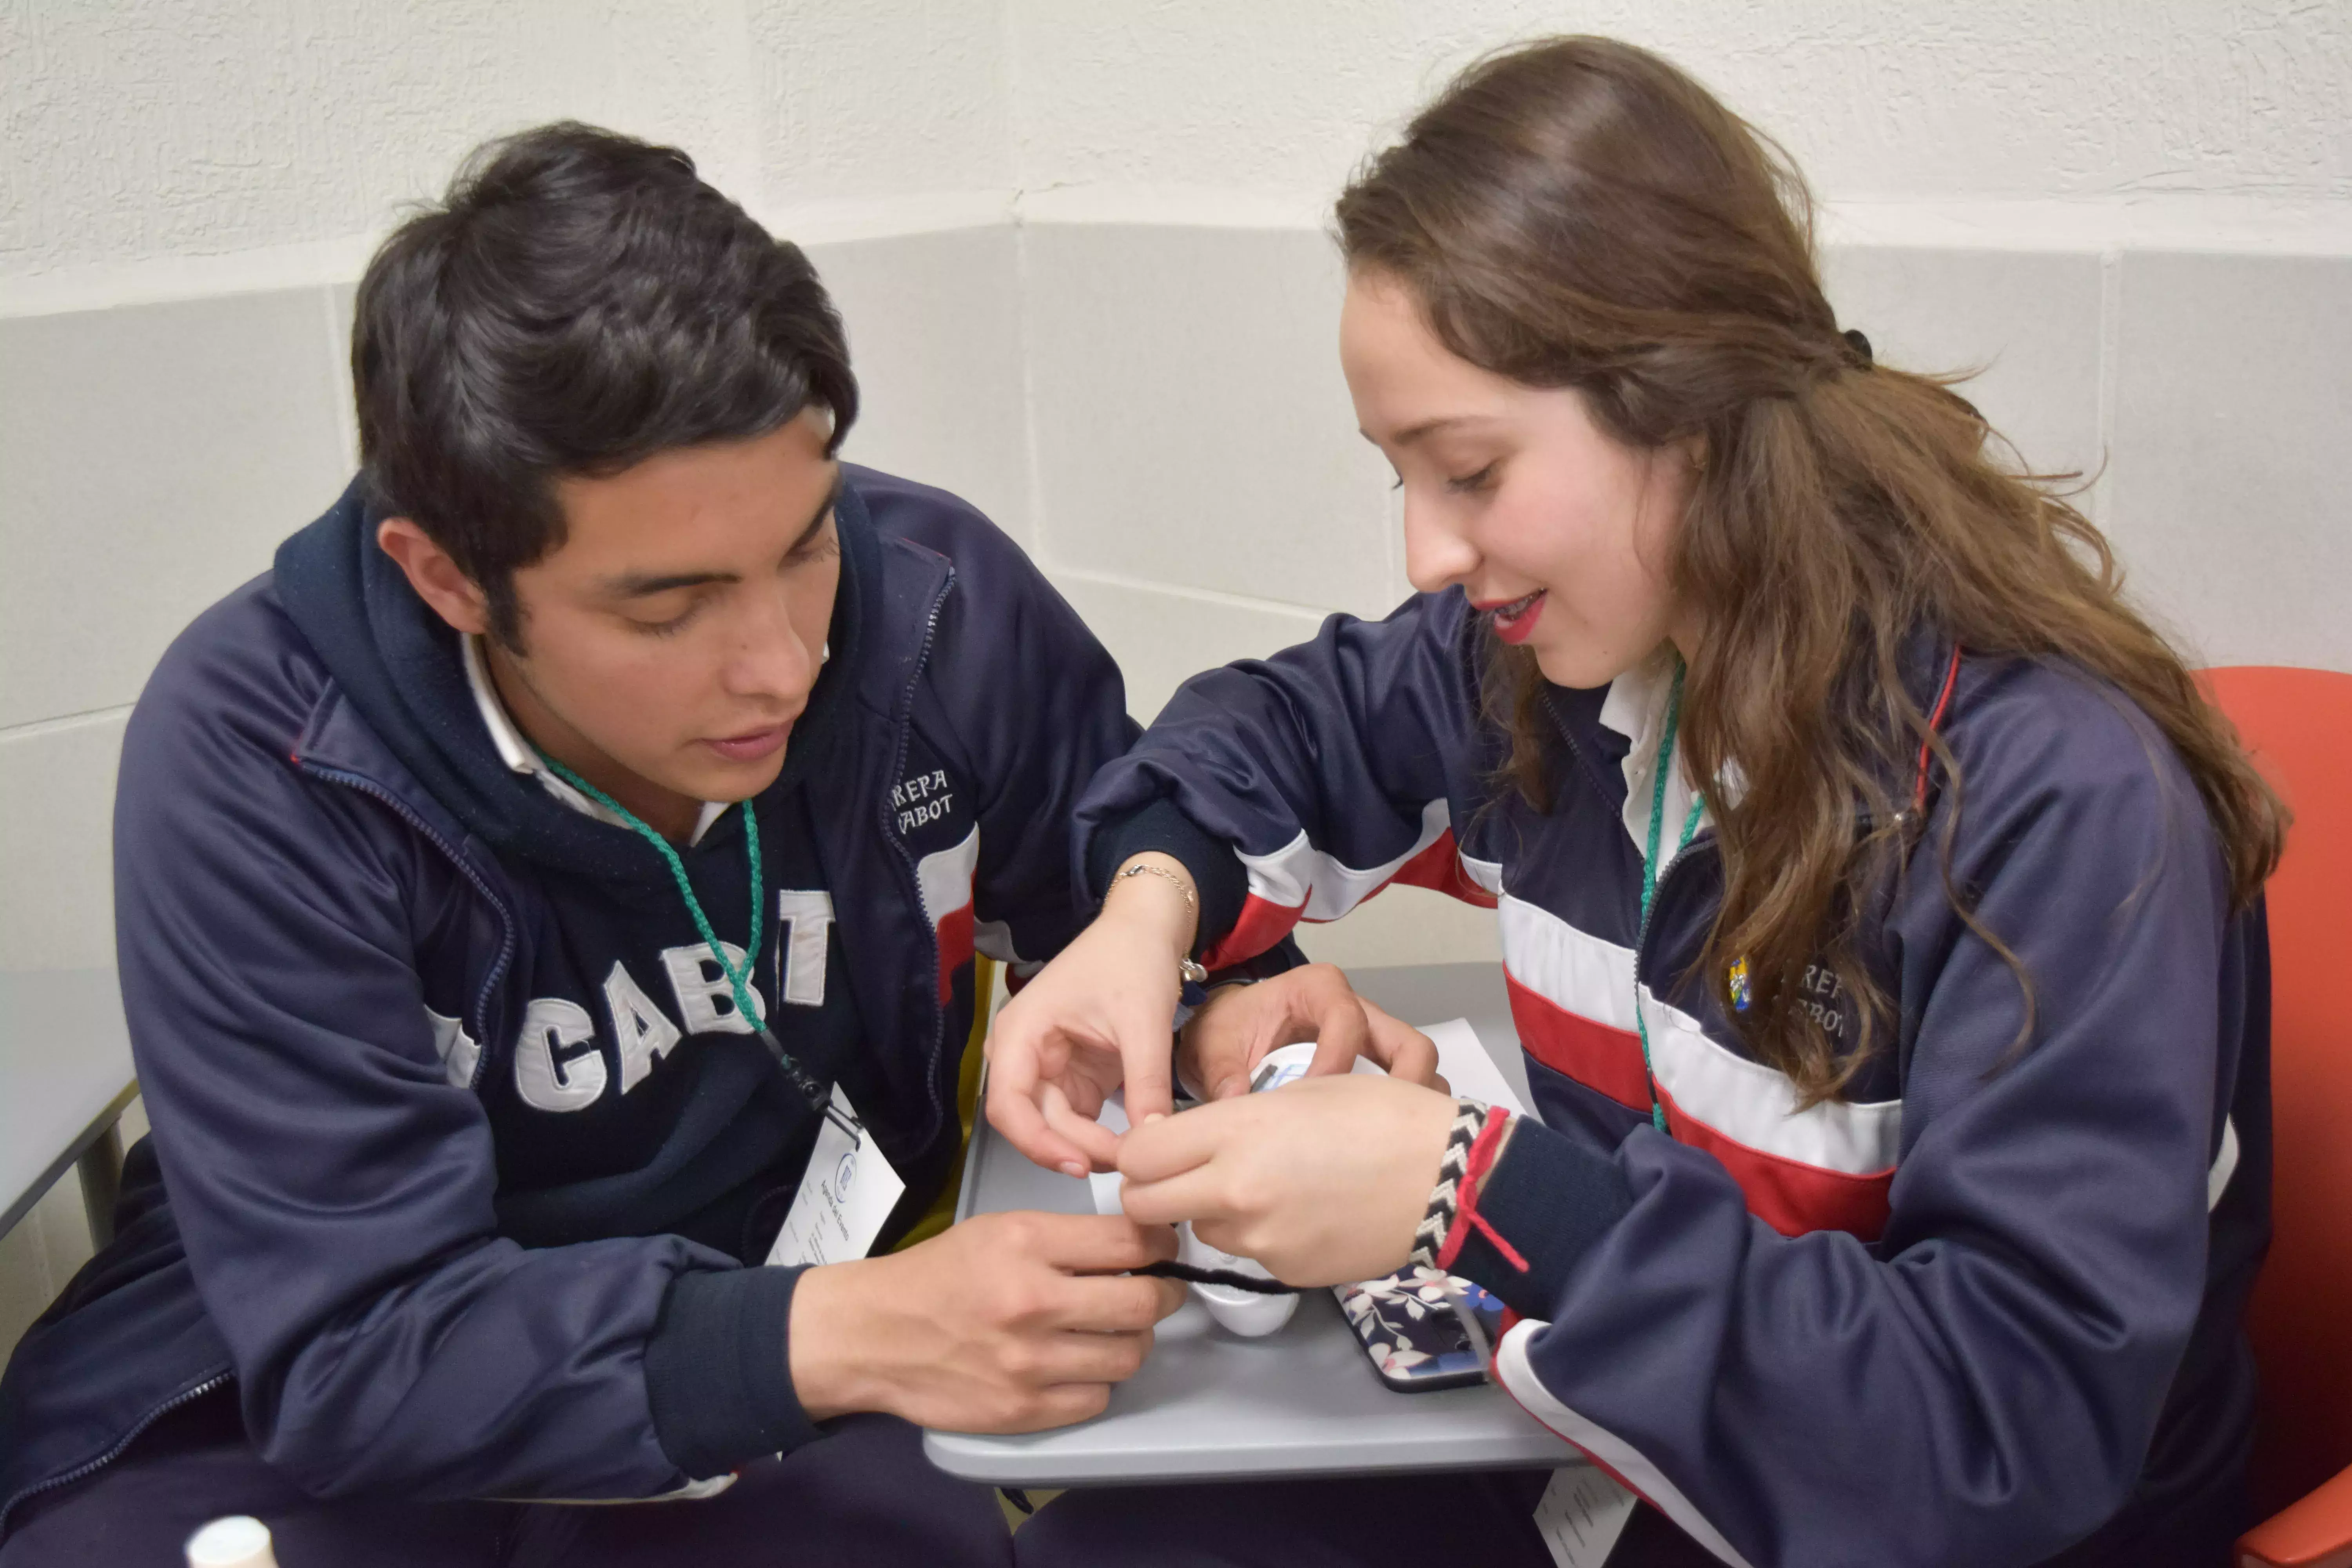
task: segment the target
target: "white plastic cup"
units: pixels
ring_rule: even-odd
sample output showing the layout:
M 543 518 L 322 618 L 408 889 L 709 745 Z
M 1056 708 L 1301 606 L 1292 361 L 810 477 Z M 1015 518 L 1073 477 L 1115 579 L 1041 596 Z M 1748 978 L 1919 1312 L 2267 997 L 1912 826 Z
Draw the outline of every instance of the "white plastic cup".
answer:
M 249 1516 L 232 1516 L 212 1521 L 190 1537 L 184 1548 L 186 1568 L 278 1568 L 269 1531 L 259 1520 Z

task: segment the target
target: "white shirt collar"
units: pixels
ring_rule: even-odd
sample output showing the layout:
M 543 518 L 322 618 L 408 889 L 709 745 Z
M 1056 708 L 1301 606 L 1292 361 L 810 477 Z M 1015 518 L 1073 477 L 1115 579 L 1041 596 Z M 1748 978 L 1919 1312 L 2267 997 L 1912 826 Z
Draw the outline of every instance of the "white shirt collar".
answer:
M 1600 724 L 1627 738 L 1630 745 L 1621 765 L 1628 791 L 1620 818 L 1638 849 L 1646 851 L 1654 788 L 1654 768 L 1675 666 L 1675 652 L 1668 645 L 1612 680 L 1598 717 Z M 1685 752 L 1678 735 L 1672 773 L 1665 790 L 1660 847 L 1661 863 L 1671 858 L 1696 794 L 1685 765 Z
M 460 635 L 466 675 L 478 712 L 501 760 L 510 770 L 534 778 L 548 794 L 571 809 L 613 826 L 627 826 L 620 816 L 568 784 L 550 768 L 535 747 L 524 737 L 503 705 L 489 677 L 478 636 Z M 697 845 L 730 803 L 705 801 L 688 844 Z

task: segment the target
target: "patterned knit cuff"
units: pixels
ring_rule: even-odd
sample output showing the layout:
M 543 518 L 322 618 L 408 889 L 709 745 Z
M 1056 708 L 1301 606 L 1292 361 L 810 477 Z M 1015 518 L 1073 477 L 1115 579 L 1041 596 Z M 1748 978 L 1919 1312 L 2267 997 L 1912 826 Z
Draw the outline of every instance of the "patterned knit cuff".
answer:
M 1475 1100 L 1462 1099 L 1456 1101 L 1457 1113 L 1452 1126 L 1428 1206 L 1414 1234 L 1414 1244 L 1408 1261 L 1412 1265 L 1436 1268 L 1436 1258 L 1454 1226 L 1470 1156 L 1490 1120 L 1509 1114 Z
M 1508 1113 L 1498 1109 L 1492 1111 L 1468 1154 L 1465 1173 L 1456 1184 L 1455 1216 L 1450 1232 L 1435 1252 L 1435 1267 L 1451 1274 L 1463 1247 L 1474 1234 L 1483 1235 L 1507 1264 L 1522 1274 L 1530 1267 L 1526 1259 L 1481 1213 L 1484 1189 L 1513 1126 Z

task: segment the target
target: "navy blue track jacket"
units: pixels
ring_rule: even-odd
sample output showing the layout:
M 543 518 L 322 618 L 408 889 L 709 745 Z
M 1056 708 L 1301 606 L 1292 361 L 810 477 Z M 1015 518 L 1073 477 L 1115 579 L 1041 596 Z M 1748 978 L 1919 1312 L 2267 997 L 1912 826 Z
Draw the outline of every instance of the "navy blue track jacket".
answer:
M 1838 1099 L 1802 1109 L 1791 1081 L 1748 1054 L 1695 965 L 1720 896 L 1720 861 L 1709 829 L 1663 869 L 1646 931 L 1639 917 L 1643 852 L 1625 826 L 1627 737 L 1599 722 L 1605 693 L 1553 689 L 1555 804 L 1543 814 L 1494 782 L 1505 742 L 1475 698 L 1486 627 L 1458 591 L 1415 598 L 1377 625 L 1335 616 L 1311 643 L 1192 679 L 1081 805 L 1082 854 L 1094 881 L 1140 847 L 1176 852 L 1202 881 L 1212 962 L 1228 961 L 1402 880 L 1497 906 L 1510 994 L 1540 1122 L 1518 1126 L 1475 1201 L 1524 1269 L 1474 1230 L 1450 1264 L 1524 1314 L 1497 1348 L 1496 1377 L 1536 1417 L 1642 1493 L 1724 1562 L 1766 1568 L 2225 1563 L 2251 1431 L 2252 1369 L 2240 1319 L 2269 1230 L 2268 953 L 2260 908 L 2234 917 L 2209 815 L 2160 731 L 2121 696 L 2070 669 L 2021 659 L 1963 658 L 1943 729 L 1962 772 L 1938 784 L 1908 866 L 1864 928 L 1862 951 L 1900 1011 L 1895 1030 Z M 1956 914 L 1933 857 L 1956 808 L 1953 879 L 2032 975 L 2032 1041 L 2011 1057 L 2025 1013 L 2017 976 Z M 1851 1029 L 1853 1008 L 1822 971 L 1807 987 L 1832 1032 Z M 1930 709 L 1952 656 L 1922 640 L 1913 684 Z M 1655 1131 L 1634 1007 L 1646 1022 L 1669 1136 Z
M 118 944 L 125 1007 L 155 1133 L 132 1152 L 118 1235 L 21 1343 L 0 1386 L 0 1525 L 24 1498 L 95 1470 L 166 1409 L 232 1383 L 259 1453 L 312 1492 L 434 1498 L 642 1498 L 818 1436 L 792 1394 L 785 1333 L 795 1270 L 756 1268 L 803 1164 L 814 1118 L 740 1025 L 658 858 L 631 832 L 573 813 L 499 763 L 466 689 L 457 643 L 381 555 L 360 486 L 281 551 L 276 569 L 205 612 L 163 657 L 129 724 L 115 820 Z M 973 948 L 1031 963 L 1055 952 L 1087 918 L 1068 862 L 1068 822 L 1085 781 L 1133 739 L 1116 667 L 1021 552 L 973 510 L 943 492 L 850 468 L 836 512 L 844 559 L 829 662 L 795 731 L 784 776 L 758 800 L 772 871 L 794 853 L 831 900 L 830 951 L 845 955 L 856 1055 L 833 1063 L 910 1191 L 893 1225 L 920 1215 L 954 1163 L 958 1067 L 971 1026 Z M 565 1126 L 670 1095 L 642 1165 L 563 1180 Z M 698 885 L 736 878 L 730 898 L 704 895 L 722 942 L 748 936 L 740 830 L 732 809 L 686 858 Z M 772 1020 L 820 988 L 796 963 L 791 904 L 772 911 L 751 974 Z M 628 953 L 556 952 L 609 939 Z

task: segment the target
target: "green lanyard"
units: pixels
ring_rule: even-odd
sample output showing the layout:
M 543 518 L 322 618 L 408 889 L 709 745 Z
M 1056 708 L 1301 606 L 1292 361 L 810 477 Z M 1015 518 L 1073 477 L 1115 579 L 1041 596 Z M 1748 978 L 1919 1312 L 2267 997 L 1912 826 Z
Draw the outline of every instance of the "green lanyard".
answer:
M 689 915 L 730 985 L 738 1014 L 751 1027 L 793 1085 L 814 1107 L 855 1139 L 860 1131 L 853 1119 L 845 1121 L 833 1107 L 829 1089 L 811 1077 L 784 1048 L 764 1023 L 749 986 L 750 967 L 760 951 L 763 931 L 764 879 L 756 813 L 751 801 L 740 803 L 750 880 L 750 926 L 746 962 L 740 969 L 718 938 L 692 887 L 678 854 L 661 834 L 568 766 L 541 752 L 542 759 L 561 779 L 611 813 L 656 848 L 667 863 Z
M 1635 951 L 1637 965 L 1642 941 L 1645 938 L 1657 882 L 1667 776 L 1672 766 L 1685 669 L 1683 662 L 1677 656 L 1655 764 L 1652 803 L 1643 862 L 1640 908 L 1641 921 Z M 1634 1010 L 1652 1102 L 1653 1124 L 1660 1132 L 1669 1131 L 1658 1091 L 1638 978 L 1634 982 Z M 1695 793 L 1675 851 L 1677 857 L 1692 842 L 1706 807 L 1703 796 Z

